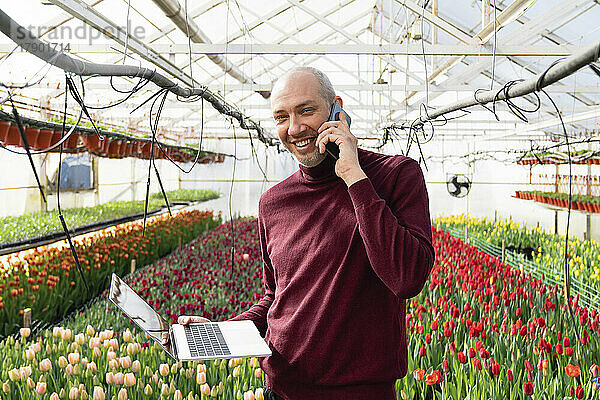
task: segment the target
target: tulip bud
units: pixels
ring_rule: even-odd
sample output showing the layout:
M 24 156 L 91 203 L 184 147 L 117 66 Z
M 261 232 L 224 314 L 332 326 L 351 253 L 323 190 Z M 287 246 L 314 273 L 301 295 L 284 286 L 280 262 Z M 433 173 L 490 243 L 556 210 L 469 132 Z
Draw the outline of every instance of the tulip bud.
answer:
M 261 388 L 257 388 L 255 391 L 254 395 L 256 400 L 264 400 L 264 396 L 263 389 Z
M 41 350 L 41 346 L 40 342 L 35 342 L 37 343 L 32 344 L 31 348 L 33 349 L 35 353 L 39 353 Z
M 93 393 L 93 397 L 92 395 L 93 400 L 105 400 L 105 393 L 103 387 L 99 386 L 94 386 Z M 88 325 L 88 329 L 92 327 Z
M 151 386 L 148 384 L 147 383 L 144 389 L 144 394 L 147 396 L 151 396 L 153 391 Z
M 254 372 L 254 375 L 256 379 L 261 379 L 262 377 L 262 372 L 261 368 L 256 368 Z
M 9 393 L 10 391 L 10 384 L 8 380 L 4 382 L 3 381 L 2 389 L 4 393 Z
M 66 390 L 63 388 L 61 388 L 59 392 L 58 397 L 61 399 L 65 399 L 67 396 Z
M 159 368 L 159 372 L 161 376 L 165 377 L 166 376 L 169 374 L 169 365 L 167 364 L 160 364 Z
M 128 356 L 124 357 L 120 357 L 119 362 L 122 368 L 125 369 L 130 368 L 132 363 L 131 360 L 132 359 Z
M 124 342 L 128 343 L 132 341 L 133 337 L 132 333 L 130 331 L 128 327 L 124 333 L 123 331 L 122 337 Z
M 197 373 L 204 372 L 206 372 L 206 365 L 204 364 L 198 364 L 197 367 Z
M 95 347 L 94 349 L 93 347 L 92 356 L 95 358 L 99 358 L 101 355 L 101 351 L 99 347 Z
M 119 362 L 115 359 L 111 359 L 108 363 L 109 369 L 114 370 L 118 369 L 119 367 Z
M 200 389 L 201 389 L 202 394 L 206 395 L 204 396 L 209 396 L 211 392 L 210 385 L 209 387 L 208 383 L 206 383 L 202 385 Z
M 55 392 L 53 392 L 50 397 L 50 400 L 60 400 L 60 399 L 59 395 Z M 60 389 L 63 390 L 65 389 Z
M 80 358 L 80 354 L 78 353 L 69 353 L 68 355 L 68 359 L 69 363 L 73 365 L 78 363 Z
M 173 400 L 183 400 L 183 396 L 180 390 L 178 388 L 174 393 Z
M 79 392 L 78 388 L 74 387 L 71 387 L 69 391 L 69 400 L 77 400 L 78 396 L 79 396 Z
M 20 334 L 22 338 L 26 338 L 30 336 L 31 332 L 30 328 L 21 328 L 20 330 Z
M 92 373 L 95 373 L 97 371 L 97 367 L 96 363 L 92 361 L 88 363 L 86 369 Z
M 89 339 L 88 346 L 89 348 L 93 349 L 100 346 L 100 339 L 97 337 L 92 337 Z
M 173 375 L 177 374 L 178 368 L 178 367 L 177 363 L 174 363 L 171 367 L 171 374 Z
M 37 394 L 42 395 L 46 393 L 47 388 L 47 384 L 44 382 L 39 382 L 36 384 L 36 388 L 35 390 Z
M 87 325 L 86 330 L 86 334 L 89 336 L 93 336 L 95 334 L 95 330 L 94 329 L 91 325 Z
M 200 372 L 196 374 L 196 381 L 198 385 L 203 385 L 205 382 L 206 384 L 206 373 L 204 372 Z
M 60 356 L 58 360 L 58 364 L 61 369 L 65 369 L 68 364 L 68 363 L 67 359 L 63 356 Z
M 128 398 L 127 394 L 127 390 L 124 388 L 122 388 L 118 393 L 118 400 L 127 400 Z
M 53 327 L 53 337 L 56 338 L 60 338 L 61 336 L 62 328 L 60 327 L 55 327 L 57 326 Z
M 73 375 L 73 366 L 70 364 L 68 364 L 65 369 L 65 373 L 68 375 Z
M 75 343 L 76 343 L 80 346 L 84 344 L 85 342 L 85 337 L 83 333 L 75 335 Z
M 131 370 L 135 373 L 137 373 L 141 371 L 141 364 L 139 360 L 134 360 L 131 366 Z
M 127 373 L 126 375 L 125 373 L 124 382 L 125 386 L 134 386 L 136 383 L 136 379 L 133 373 Z
M 165 383 L 163 383 L 161 387 L 161 396 L 168 396 L 169 390 L 169 386 Z
M 218 395 L 218 388 L 216 384 L 215 386 L 213 386 L 210 392 L 210 396 L 213 397 L 217 397 Z
M 26 359 L 29 361 L 33 361 L 33 360 L 35 357 L 35 351 L 32 349 L 27 349 L 25 352 Z
M 124 374 L 120 372 L 114 374 L 114 383 L 117 385 L 123 385 L 124 383 Z
M 30 378 L 32 377 L 28 377 L 26 381 L 26 384 L 29 389 L 34 389 L 36 385 L 34 381 Z
M 28 377 L 31 376 L 32 372 L 32 370 L 31 366 L 23 366 L 19 368 L 19 372 L 22 380 L 27 380 Z
M 61 337 L 63 341 L 67 341 L 70 340 L 71 336 L 72 333 L 70 329 L 66 328 L 68 329 L 63 329 L 61 333 Z
M 105 377 L 106 383 L 110 385 L 114 383 L 114 376 L 113 372 L 108 372 Z

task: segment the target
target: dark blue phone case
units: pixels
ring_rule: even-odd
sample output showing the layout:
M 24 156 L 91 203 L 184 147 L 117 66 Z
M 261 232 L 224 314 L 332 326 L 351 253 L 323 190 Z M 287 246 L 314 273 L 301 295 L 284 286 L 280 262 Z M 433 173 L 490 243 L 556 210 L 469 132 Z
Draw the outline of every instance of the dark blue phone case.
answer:
M 349 127 L 351 123 L 351 119 L 347 112 L 338 104 L 334 103 L 331 108 L 330 116 L 328 121 L 333 121 L 340 120 L 339 114 L 343 110 Z M 327 153 L 331 156 L 336 160 L 340 159 L 339 158 L 339 148 L 334 142 L 329 142 L 325 145 Z

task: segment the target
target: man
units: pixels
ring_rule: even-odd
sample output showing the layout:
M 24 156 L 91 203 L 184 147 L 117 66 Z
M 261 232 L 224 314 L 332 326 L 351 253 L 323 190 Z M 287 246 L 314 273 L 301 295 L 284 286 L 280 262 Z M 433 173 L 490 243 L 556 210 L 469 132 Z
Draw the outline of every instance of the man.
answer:
M 418 294 L 424 285 L 434 261 L 427 194 L 421 170 L 414 160 L 401 156 L 389 156 L 358 149 L 356 137 L 351 133 L 344 113 L 340 113 L 340 121 L 328 121 L 333 102 L 343 105 L 325 74 L 313 68 L 301 67 L 292 70 L 277 81 L 272 90 L 271 103 L 278 135 L 282 143 L 300 163 L 299 170 L 264 193 L 259 202 L 259 230 L 264 268 L 264 298 L 233 320 L 249 319 L 254 321 L 273 353 L 260 362 L 267 377 L 267 395 L 275 399 L 396 399 L 394 381 L 407 373 L 407 350 L 405 320 L 405 300 Z M 340 149 L 337 162 L 325 152 L 325 144 L 333 141 Z M 197 317 L 180 317 L 181 323 L 206 321 Z

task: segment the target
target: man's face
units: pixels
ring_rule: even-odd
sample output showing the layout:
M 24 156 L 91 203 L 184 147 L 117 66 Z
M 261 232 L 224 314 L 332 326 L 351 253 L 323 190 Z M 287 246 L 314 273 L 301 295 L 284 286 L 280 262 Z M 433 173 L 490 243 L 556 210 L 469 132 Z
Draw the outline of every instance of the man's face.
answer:
M 271 101 L 272 109 L 278 135 L 282 143 L 296 158 L 302 164 L 309 167 L 317 166 L 327 155 L 320 153 L 315 145 L 315 141 L 318 135 L 317 131 L 323 122 L 328 120 L 331 105 L 327 103 L 320 95 L 318 82 L 313 75 L 305 73 L 299 73 L 283 78 L 283 81 L 278 82 L 272 94 Z

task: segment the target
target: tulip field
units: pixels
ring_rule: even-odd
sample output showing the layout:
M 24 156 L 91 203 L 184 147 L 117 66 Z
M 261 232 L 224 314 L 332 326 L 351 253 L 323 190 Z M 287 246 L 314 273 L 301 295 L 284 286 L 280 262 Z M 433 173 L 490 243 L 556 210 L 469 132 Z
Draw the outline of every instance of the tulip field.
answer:
M 547 285 L 435 227 L 433 233 L 436 261 L 431 275 L 422 293 L 407 302 L 407 326 L 409 346 L 408 375 L 396 382 L 397 396 L 402 399 L 600 399 L 599 367 L 600 361 L 599 312 L 579 305 L 576 297 L 571 300 L 575 321 L 569 316 L 561 287 Z M 2 398 L 43 399 L 263 399 L 263 373 L 256 358 L 219 361 L 176 363 L 107 301 L 105 293 L 86 310 L 66 319 L 57 327 L 34 334 L 23 328 L 17 338 L 10 337 L 0 343 Z M 124 279 L 171 323 L 181 314 L 201 315 L 214 321 L 224 320 L 246 309 L 260 298 L 262 269 L 256 219 L 239 219 L 198 234 L 196 239 Z M 112 272 L 110 264 L 102 264 L 101 268 Z
M 217 225 L 212 212 L 191 211 L 177 213 L 172 219 L 165 215 L 154 218 L 148 222 L 144 236 L 142 236 L 142 224 L 138 221 L 104 229 L 75 242 L 79 260 L 90 287 L 90 292 L 86 291 L 76 268 L 74 259 L 68 246 L 58 247 L 44 247 L 22 252 L 12 256 L 4 263 L 0 261 L 0 338 L 16 332 L 22 323 L 22 309 L 31 308 L 33 317 L 39 321 L 52 322 L 62 318 L 72 310 L 98 294 L 108 285 L 112 271 L 121 274 L 130 269 L 131 259 L 135 258 L 138 266 L 144 266 L 167 254 L 177 247 L 180 242 L 186 243 L 194 238 L 201 232 Z

